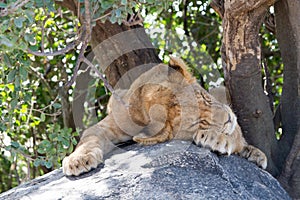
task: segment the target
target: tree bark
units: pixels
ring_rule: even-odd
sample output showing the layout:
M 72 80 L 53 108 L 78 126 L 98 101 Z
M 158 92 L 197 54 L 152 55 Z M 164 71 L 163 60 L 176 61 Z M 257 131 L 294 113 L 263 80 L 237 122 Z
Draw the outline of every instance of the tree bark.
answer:
M 273 121 L 273 114 L 269 105 L 269 100 L 265 94 L 262 85 L 261 64 L 260 66 L 261 56 L 261 50 L 259 38 L 259 30 L 267 10 L 274 2 L 274 0 L 268 0 L 252 1 L 241 0 L 229 1 L 217 0 L 211 2 L 217 13 L 222 15 L 223 38 L 222 47 L 222 56 L 225 79 L 225 83 L 229 90 L 234 111 L 236 112 L 245 137 L 248 143 L 255 145 L 263 151 L 268 156 L 268 166 L 267 170 L 273 175 L 277 175 L 278 171 L 274 163 L 274 153 L 276 149 L 277 143 L 275 136 Z
M 280 150 L 277 154 L 278 160 L 278 166 L 281 171 L 282 169 L 279 180 L 283 186 L 293 198 L 300 198 L 300 21 L 299 23 L 300 15 L 299 11 L 300 9 L 300 0 L 279 0 L 275 5 L 276 33 L 284 65 L 284 82 L 281 100 L 282 109 L 281 110 L 283 134 L 279 142 Z

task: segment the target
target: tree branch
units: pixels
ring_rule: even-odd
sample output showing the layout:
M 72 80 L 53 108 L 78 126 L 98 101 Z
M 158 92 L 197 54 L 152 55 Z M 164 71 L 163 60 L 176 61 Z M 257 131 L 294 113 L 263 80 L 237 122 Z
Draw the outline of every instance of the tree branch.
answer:
M 95 22 L 99 20 L 101 20 L 109 16 L 110 14 L 111 16 L 111 12 L 109 12 L 105 14 L 99 17 L 100 18 L 93 19 L 93 22 Z
M 224 13 L 224 0 L 212 0 L 210 4 L 210 5 L 221 18 L 223 19 Z
M 90 7 L 89 0 L 85 0 L 84 2 L 85 10 L 85 14 L 83 18 L 83 32 L 86 33 L 82 35 L 82 47 L 81 47 L 79 55 L 77 59 L 72 78 L 71 79 L 66 85 L 66 87 L 70 87 L 74 82 L 78 74 L 78 71 L 80 67 L 80 64 L 83 62 L 84 58 L 84 54 L 91 38 L 91 22 Z
M 76 46 L 80 44 L 81 40 L 79 39 L 69 44 L 64 48 L 53 52 L 44 52 L 32 51 L 32 50 L 28 48 L 27 51 L 29 53 L 36 56 L 55 56 L 64 54 L 75 48 Z

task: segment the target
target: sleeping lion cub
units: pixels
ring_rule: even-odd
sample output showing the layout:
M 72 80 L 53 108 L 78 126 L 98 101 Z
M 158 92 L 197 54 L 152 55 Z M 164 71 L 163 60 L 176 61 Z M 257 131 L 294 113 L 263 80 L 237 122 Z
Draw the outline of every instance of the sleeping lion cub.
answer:
M 246 158 L 264 169 L 267 167 L 267 159 L 264 153 L 255 147 L 247 144 L 243 136 L 235 115 L 229 106 L 218 101 L 197 83 L 195 79 L 187 70 L 186 66 L 182 60 L 178 58 L 171 58 L 169 65 L 160 64 L 152 68 L 144 73 L 137 79 L 133 82 L 128 90 L 117 90 L 116 92 L 123 101 L 122 103 L 113 97 L 110 98 L 107 117 L 95 125 L 85 130 L 74 152 L 63 160 L 63 172 L 67 175 L 78 175 L 97 167 L 97 165 L 103 162 L 103 156 L 112 150 L 117 143 L 133 140 L 138 143 L 145 145 L 149 145 L 163 142 L 174 139 L 193 141 L 198 145 L 209 148 L 220 153 L 229 155 L 234 153 Z

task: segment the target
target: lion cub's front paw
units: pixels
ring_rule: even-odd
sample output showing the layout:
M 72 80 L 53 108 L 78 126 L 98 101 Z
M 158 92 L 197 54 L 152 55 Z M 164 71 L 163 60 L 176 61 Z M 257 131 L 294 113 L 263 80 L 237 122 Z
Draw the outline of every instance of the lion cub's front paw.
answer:
M 211 149 L 211 150 L 216 151 L 222 154 L 226 154 L 231 155 L 229 154 L 233 153 L 234 147 L 232 144 L 232 142 L 230 140 L 230 136 L 223 134 L 225 135 L 222 135 L 213 131 L 207 130 L 198 130 L 198 132 L 194 134 L 193 139 L 197 146 L 200 146 Z
M 94 168 L 96 168 L 99 164 L 103 162 L 103 155 L 102 151 L 98 148 L 94 148 L 88 150 L 83 147 L 80 147 L 74 151 L 70 156 L 64 158 L 62 163 L 63 167 L 63 173 L 67 175 L 68 176 L 72 175 L 77 176 L 85 172 L 87 172 Z
M 243 150 L 240 153 L 239 151 L 239 155 L 247 159 L 252 162 L 256 163 L 257 165 L 263 169 L 266 169 L 267 165 L 267 158 L 265 154 L 262 151 L 255 147 L 251 145 L 247 145 L 249 146 L 245 146 Z

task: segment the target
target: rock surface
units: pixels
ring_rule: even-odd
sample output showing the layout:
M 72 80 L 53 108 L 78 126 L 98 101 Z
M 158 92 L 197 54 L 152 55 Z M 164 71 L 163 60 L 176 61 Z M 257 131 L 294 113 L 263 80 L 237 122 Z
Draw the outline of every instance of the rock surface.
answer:
M 268 200 L 273 199 L 291 199 L 275 179 L 268 173 L 244 159 L 237 156 L 218 156 L 205 149 L 197 147 L 189 142 L 177 141 L 171 141 L 171 142 L 150 146 L 143 147 L 136 144 L 128 146 L 122 149 L 118 148 L 110 155 L 106 159 L 104 164 L 100 165 L 97 169 L 77 177 L 65 177 L 61 169 L 57 170 L 12 189 L 0 195 L 0 199 L 35 199 L 39 200 L 56 199 L 85 199 L 90 200 L 95 199 L 123 199 L 157 199 L 161 200 L 166 199 L 233 199 L 237 200 L 254 199 L 264 199 Z

